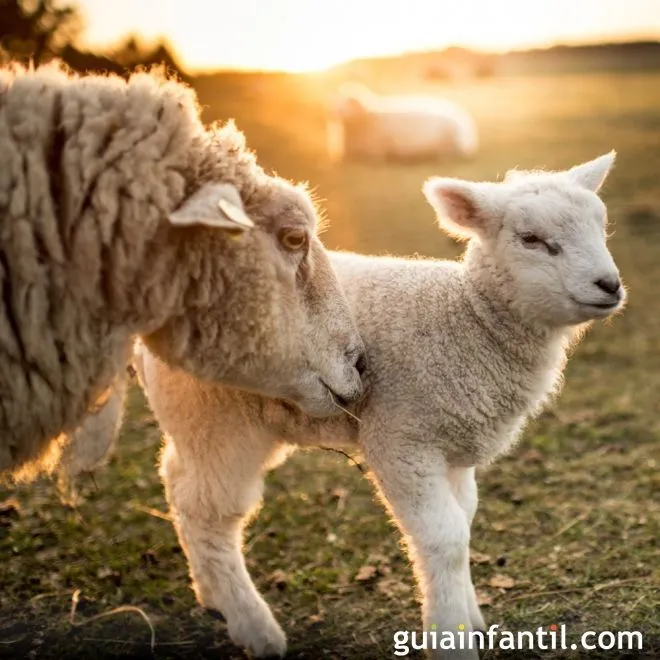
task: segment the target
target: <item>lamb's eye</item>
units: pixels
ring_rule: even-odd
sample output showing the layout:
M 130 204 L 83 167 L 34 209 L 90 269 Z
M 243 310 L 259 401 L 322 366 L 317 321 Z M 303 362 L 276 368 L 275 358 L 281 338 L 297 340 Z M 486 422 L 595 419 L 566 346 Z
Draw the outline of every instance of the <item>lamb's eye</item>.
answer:
M 307 231 L 302 228 L 293 228 L 292 227 L 281 229 L 278 235 L 278 238 L 282 246 L 289 251 L 300 251 L 306 249 L 309 239 Z
M 521 241 L 525 247 L 532 249 L 539 248 L 539 247 L 544 249 L 552 256 L 556 256 L 561 252 L 561 248 L 556 243 L 547 241 L 532 233 L 525 233 L 520 235 Z
M 520 236 L 522 243 L 526 246 L 535 246 L 544 244 L 544 242 L 541 238 L 536 235 L 532 233 L 525 233 Z

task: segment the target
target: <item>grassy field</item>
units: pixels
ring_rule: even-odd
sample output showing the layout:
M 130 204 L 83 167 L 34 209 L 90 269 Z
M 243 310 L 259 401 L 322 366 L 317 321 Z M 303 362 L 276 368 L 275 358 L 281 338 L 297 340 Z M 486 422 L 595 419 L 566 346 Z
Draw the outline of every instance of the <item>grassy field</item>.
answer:
M 616 148 L 620 158 L 604 192 L 612 223 L 611 247 L 631 296 L 625 314 L 592 330 L 569 363 L 564 391 L 557 403 L 529 427 L 516 451 L 480 475 L 481 503 L 473 531 L 474 573 L 487 621 L 515 630 L 565 623 L 573 637 L 587 630 L 640 630 L 644 635 L 644 652 L 590 652 L 589 657 L 660 657 L 660 185 L 660 74 L 607 75 L 496 79 L 426 90 L 460 101 L 475 114 L 482 133 L 483 147 L 475 161 L 396 166 L 332 165 L 324 155 L 323 102 L 332 81 L 311 77 L 229 77 L 198 80 L 206 120 L 235 117 L 265 165 L 288 177 L 309 180 L 325 203 L 331 225 L 324 237 L 327 246 L 368 252 L 455 257 L 461 248 L 440 234 L 419 187 L 431 173 L 493 180 L 512 167 L 564 168 Z M 134 391 L 115 459 L 95 479 L 82 484 L 83 501 L 75 510 L 60 506 L 51 483 L 0 491 L 0 589 L 0 658 L 149 656 L 150 630 L 136 611 L 90 618 L 124 605 L 141 607 L 155 627 L 157 658 L 243 658 L 243 653 L 229 644 L 223 621 L 199 609 L 189 588 L 186 564 L 170 523 L 155 469 L 160 435 L 138 391 Z M 411 574 L 399 538 L 360 472 L 343 457 L 320 451 L 299 453 L 269 478 L 264 509 L 249 531 L 247 556 L 252 573 L 288 634 L 291 658 L 391 658 L 393 631 L 420 629 L 420 615 Z M 556 658 L 554 653 L 528 653 L 524 657 Z M 488 652 L 486 658 L 507 657 L 504 652 Z

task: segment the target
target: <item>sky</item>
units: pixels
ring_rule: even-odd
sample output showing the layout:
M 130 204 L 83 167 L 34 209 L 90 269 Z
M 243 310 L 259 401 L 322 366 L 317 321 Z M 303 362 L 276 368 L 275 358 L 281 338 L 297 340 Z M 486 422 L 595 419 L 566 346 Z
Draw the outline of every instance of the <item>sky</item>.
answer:
M 164 37 L 172 44 L 182 65 L 191 71 L 216 68 L 280 69 L 292 71 L 314 71 L 355 58 L 441 48 L 456 45 L 496 51 L 547 45 L 633 38 L 660 38 L 660 0 L 202 0 L 78 0 L 86 17 L 85 45 L 96 47 L 114 44 L 128 32 L 140 33 L 149 40 Z

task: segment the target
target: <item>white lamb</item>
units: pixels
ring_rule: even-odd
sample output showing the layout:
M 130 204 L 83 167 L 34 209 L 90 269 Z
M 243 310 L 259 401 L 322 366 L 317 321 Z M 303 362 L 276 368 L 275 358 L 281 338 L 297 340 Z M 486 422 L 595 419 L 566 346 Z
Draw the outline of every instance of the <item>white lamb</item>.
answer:
M 348 85 L 342 88 L 331 110 L 327 126 L 328 149 L 331 157 L 335 160 L 356 158 L 378 161 L 389 159 L 413 159 L 436 158 L 446 155 L 473 156 L 478 149 L 478 133 L 474 120 L 463 108 L 449 101 L 431 97 L 397 96 L 380 96 L 359 85 Z
M 423 188 L 445 231 L 469 241 L 463 261 L 410 260 L 339 253 L 331 255 L 367 346 L 366 398 L 353 417 L 313 420 L 273 400 L 198 381 L 185 373 L 173 371 L 144 349 L 137 354 L 136 366 L 154 412 L 166 436 L 160 471 L 179 538 L 188 560 L 198 602 L 225 614 L 231 639 L 259 656 L 285 653 L 285 636 L 247 574 L 240 545 L 245 520 L 260 504 L 264 472 L 285 455 L 288 446 L 351 445 L 362 449 L 380 494 L 405 536 L 423 596 L 423 629 L 452 634 L 462 623 L 467 630 L 484 628 L 469 569 L 470 526 L 477 507 L 476 466 L 486 465 L 513 445 L 526 422 L 559 387 L 568 349 L 591 320 L 606 318 L 622 307 L 626 295 L 606 242 L 606 207 L 596 194 L 614 162 L 614 152 L 564 172 L 513 173 L 500 183 L 479 183 L 433 177 Z M 464 658 L 478 658 L 477 651 L 465 651 Z

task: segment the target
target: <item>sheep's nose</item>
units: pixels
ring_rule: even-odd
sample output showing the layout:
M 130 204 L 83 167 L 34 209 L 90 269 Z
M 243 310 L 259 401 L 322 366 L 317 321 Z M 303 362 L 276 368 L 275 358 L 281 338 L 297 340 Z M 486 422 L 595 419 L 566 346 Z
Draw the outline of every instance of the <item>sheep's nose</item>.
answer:
M 332 395 L 336 403 L 344 407 L 347 407 L 361 399 L 364 391 L 362 385 L 358 380 L 358 383 L 352 390 L 343 392 L 340 394 L 335 391 L 331 390 Z
M 355 401 L 359 400 L 360 396 L 358 395 L 352 395 L 348 398 L 343 397 L 336 394 L 333 394 L 334 398 L 337 404 L 343 407 L 347 407 L 351 405 Z
M 362 377 L 366 370 L 367 366 L 367 362 L 366 355 L 363 349 L 357 349 L 346 355 L 350 364 L 351 362 L 354 370 L 351 377 L 351 384 L 349 388 L 340 391 L 330 388 L 331 393 L 338 404 L 345 407 L 360 400 L 362 397 L 364 389 Z M 355 377 L 356 372 L 358 377 Z
M 609 295 L 614 295 L 618 292 L 621 287 L 621 282 L 617 276 L 607 276 L 609 277 L 602 278 L 596 281 L 595 285 L 601 289 L 601 290 Z

